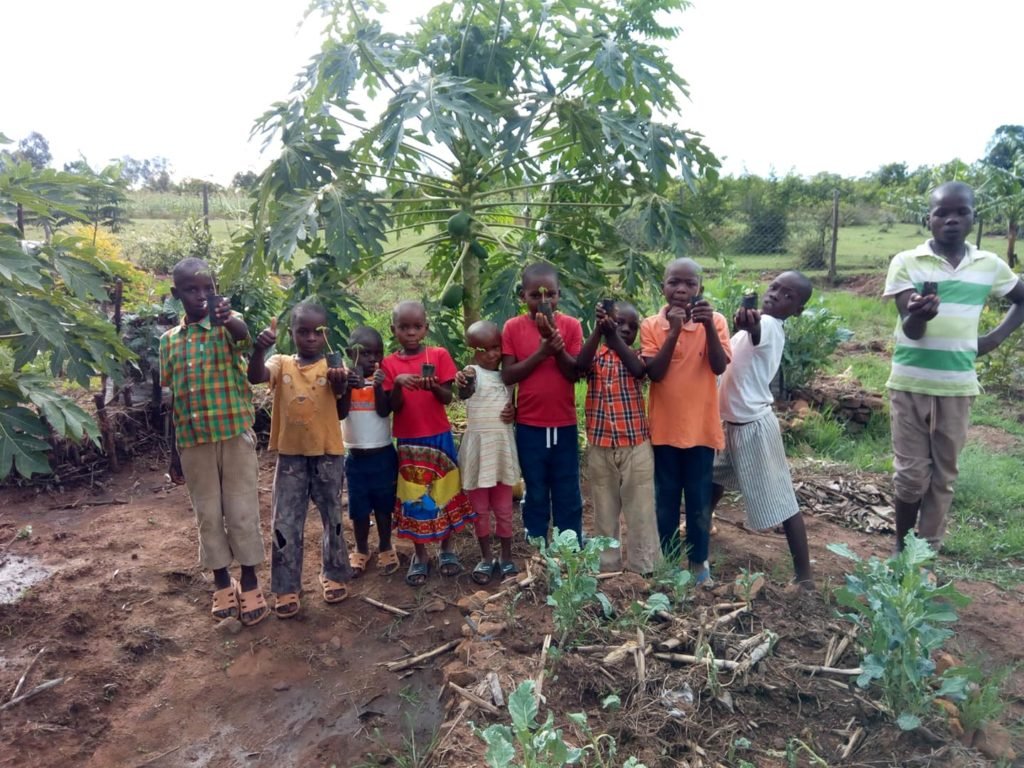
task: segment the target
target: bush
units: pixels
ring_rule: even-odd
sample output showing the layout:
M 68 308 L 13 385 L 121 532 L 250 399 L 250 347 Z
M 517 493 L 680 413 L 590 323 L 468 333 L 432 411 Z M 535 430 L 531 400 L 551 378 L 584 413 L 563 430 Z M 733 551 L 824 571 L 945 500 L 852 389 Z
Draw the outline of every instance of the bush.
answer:
M 781 367 L 781 395 L 787 400 L 791 392 L 806 387 L 826 363 L 841 342 L 851 338 L 852 332 L 840 326 L 841 319 L 822 304 L 806 309 L 801 315 L 786 320 L 786 341 Z
M 737 251 L 741 253 L 761 254 L 784 253 L 786 249 L 786 242 L 788 235 L 788 225 L 786 213 L 783 209 L 770 205 L 758 204 L 748 213 L 748 221 L 746 230 L 740 237 L 736 246 Z
M 124 239 L 124 256 L 141 268 L 157 274 L 169 274 L 177 262 L 188 257 L 210 260 L 219 256 L 219 251 L 213 244 L 211 235 L 200 218 L 189 218 L 171 228 L 166 233 L 156 236 L 128 238 Z

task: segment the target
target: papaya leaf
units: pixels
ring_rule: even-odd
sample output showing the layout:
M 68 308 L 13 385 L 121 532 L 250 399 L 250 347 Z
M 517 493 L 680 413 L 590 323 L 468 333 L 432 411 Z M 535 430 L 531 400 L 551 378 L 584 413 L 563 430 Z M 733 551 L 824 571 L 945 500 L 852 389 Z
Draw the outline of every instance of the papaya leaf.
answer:
M 43 438 L 47 437 L 48 432 L 35 413 L 24 407 L 15 405 L 0 408 L 0 480 L 6 478 L 13 467 L 23 477 L 28 478 L 35 474 L 48 474 L 50 470 L 48 459 L 50 445 Z

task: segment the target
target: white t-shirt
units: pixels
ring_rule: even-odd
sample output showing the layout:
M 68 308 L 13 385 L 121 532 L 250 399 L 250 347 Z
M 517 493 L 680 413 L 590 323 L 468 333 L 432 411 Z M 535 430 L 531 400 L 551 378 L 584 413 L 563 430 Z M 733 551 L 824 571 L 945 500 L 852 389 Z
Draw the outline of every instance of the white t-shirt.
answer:
M 341 421 L 341 425 L 345 448 L 369 449 L 387 446 L 392 441 L 390 419 L 378 415 L 375 408 L 375 398 L 372 380 L 367 380 L 367 386 L 351 390 L 351 405 L 348 416 Z
M 762 313 L 760 320 L 761 332 L 760 343 L 755 346 L 748 331 L 740 331 L 731 337 L 732 360 L 720 380 L 719 400 L 722 419 L 734 423 L 747 423 L 755 421 L 771 412 L 774 398 L 769 386 L 780 366 L 785 342 L 784 330 L 781 320 Z

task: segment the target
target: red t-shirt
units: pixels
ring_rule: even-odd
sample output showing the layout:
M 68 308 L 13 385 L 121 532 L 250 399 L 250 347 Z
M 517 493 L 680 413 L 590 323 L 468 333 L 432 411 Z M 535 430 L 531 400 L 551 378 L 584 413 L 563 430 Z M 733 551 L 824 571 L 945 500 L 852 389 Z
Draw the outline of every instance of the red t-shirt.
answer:
M 404 402 L 402 409 L 394 414 L 392 431 L 394 438 L 415 438 L 432 436 L 451 430 L 444 405 L 428 390 L 407 390 L 403 391 Z M 392 354 L 384 358 L 380 365 L 386 376 L 383 386 L 385 391 L 391 392 L 394 387 L 394 380 L 399 374 L 410 373 L 420 377 L 423 363 L 435 364 L 435 374 L 440 383 L 451 383 L 457 374 L 454 362 L 446 349 L 437 347 L 425 347 L 417 354 L 412 356 Z
M 518 383 L 516 423 L 540 427 L 561 427 L 577 424 L 577 415 L 575 406 L 574 383 L 565 378 L 560 371 L 554 356 L 548 356 L 523 380 Z M 527 314 L 518 316 L 507 321 L 502 332 L 502 354 L 512 356 L 518 361 L 522 361 L 535 352 L 541 343 L 541 338 L 534 319 Z M 575 357 L 579 354 L 583 341 L 582 327 L 579 320 L 559 312 L 555 314 L 555 325 L 563 340 L 567 353 Z

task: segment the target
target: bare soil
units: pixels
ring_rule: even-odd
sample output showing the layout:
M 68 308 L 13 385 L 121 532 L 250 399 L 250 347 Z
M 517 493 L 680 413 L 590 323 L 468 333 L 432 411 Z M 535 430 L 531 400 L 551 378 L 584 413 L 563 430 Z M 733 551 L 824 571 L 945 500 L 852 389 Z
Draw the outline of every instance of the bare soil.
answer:
M 384 578 L 373 569 L 352 584 L 352 596 L 340 605 L 325 605 L 316 586 L 319 516 L 310 514 L 302 611 L 292 621 L 270 619 L 232 635 L 218 628 L 209 615 L 211 581 L 197 566 L 194 522 L 185 488 L 165 484 L 162 467 L 142 460 L 93 488 L 56 493 L 5 489 L 0 521 L 0 568 L 14 562 L 45 567 L 51 575 L 27 587 L 18 601 L 0 605 L 0 701 L 6 701 L 35 654 L 46 648 L 23 690 L 62 676 L 66 682 L 0 714 L 0 766 L 177 766 L 226 767 L 403 765 L 414 750 L 422 755 L 437 734 L 444 738 L 433 754 L 435 766 L 483 766 L 483 747 L 465 723 L 495 720 L 474 708 L 462 713 L 442 682 L 441 668 L 456 659 L 465 662 L 469 681 L 495 671 L 507 696 L 516 684 L 538 673 L 541 639 L 553 629 L 542 589 L 530 588 L 512 610 L 495 602 L 505 626 L 403 673 L 379 665 L 462 637 L 466 625 L 455 601 L 478 590 L 468 574 L 445 580 L 434 570 L 425 588 L 412 591 L 398 574 Z M 786 765 L 781 753 L 795 736 L 834 766 L 852 730 L 863 726 L 865 735 L 845 765 L 985 765 L 951 738 L 939 722 L 931 737 L 898 732 L 843 685 L 793 670 L 794 663 L 821 664 L 828 642 L 845 628 L 827 597 L 847 566 L 824 549 L 828 542 L 846 542 L 862 555 L 886 555 L 893 543 L 887 536 L 862 534 L 809 515 L 807 524 L 821 595 L 792 596 L 783 591 L 791 572 L 784 536 L 746 532 L 739 508 L 725 504 L 713 543 L 713 564 L 719 584 L 729 584 L 742 569 L 765 572 L 769 584 L 729 632 L 741 637 L 769 628 L 781 637 L 768 660 L 743 679 L 722 678 L 730 698 L 713 695 L 705 672 L 650 659 L 646 684 L 637 685 L 631 660 L 604 670 L 599 656 L 569 653 L 548 674 L 544 689 L 548 705 L 563 724 L 565 713 L 586 710 L 595 729 L 618 737 L 621 757 L 635 753 L 653 766 L 734 764 L 728 750 L 740 736 L 780 757 L 747 754 L 755 766 Z M 974 600 L 963 612 L 951 650 L 994 666 L 1020 663 L 1024 593 L 977 581 L 957 585 Z M 650 590 L 638 577 L 625 573 L 602 583 L 620 609 Z M 696 697 L 693 711 L 680 720 L 659 703 L 663 692 L 688 687 Z M 730 598 L 723 589 L 694 596 L 690 608 L 695 616 Z M 363 594 L 411 612 L 404 620 L 361 601 Z M 467 567 L 477 560 L 476 541 L 463 533 L 458 545 Z M 599 701 L 611 691 L 620 694 L 626 706 L 618 712 L 602 712 Z M 1009 679 L 1011 697 L 1024 696 L 1024 674 Z M 260 492 L 265 531 L 269 528 L 269 486 Z M 852 648 L 834 663 L 841 667 L 857 666 Z M 269 485 L 271 459 L 264 459 L 263 481 Z M 523 561 L 530 559 L 525 545 L 517 550 Z

